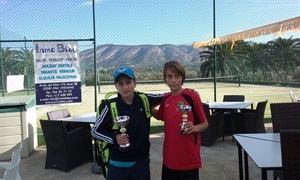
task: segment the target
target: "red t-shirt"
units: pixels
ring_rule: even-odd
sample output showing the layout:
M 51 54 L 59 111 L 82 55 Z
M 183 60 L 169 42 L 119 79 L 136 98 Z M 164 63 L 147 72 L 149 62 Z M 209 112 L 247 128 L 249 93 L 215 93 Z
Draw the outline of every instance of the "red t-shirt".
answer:
M 185 89 L 181 93 L 175 96 L 170 95 L 170 93 L 164 94 L 167 96 L 161 105 L 157 113 L 158 117 L 164 121 L 164 132 L 165 136 L 163 148 L 163 162 L 168 168 L 178 170 L 189 170 L 202 167 L 200 153 L 201 133 L 195 133 L 187 135 L 181 135 L 180 130 L 180 125 L 182 122 L 182 114 L 178 108 L 178 102 L 182 101 L 185 105 L 189 104 L 187 100 L 183 97 L 184 94 L 190 96 L 193 101 L 193 109 L 195 110 L 189 112 L 188 113 L 188 121 L 192 121 L 195 125 L 195 119 L 193 116 L 193 111 L 194 111 L 197 117 L 198 122 L 202 123 L 206 121 L 206 117 L 204 112 L 202 103 L 199 95 L 197 92 Z

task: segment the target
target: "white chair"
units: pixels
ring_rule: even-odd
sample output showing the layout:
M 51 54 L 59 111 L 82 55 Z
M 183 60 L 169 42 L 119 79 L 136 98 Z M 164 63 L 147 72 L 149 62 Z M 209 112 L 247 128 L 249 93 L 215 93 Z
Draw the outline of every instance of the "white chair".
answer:
M 9 168 L 5 170 L 7 171 L 4 172 L 4 174 L 3 178 L 0 179 L 1 180 L 20 180 L 19 173 L 18 174 L 20 162 L 20 157 L 21 156 L 17 157 L 16 162 L 16 164 L 15 164 Z
M 10 178 L 7 179 L 14 180 L 12 179 L 21 180 L 21 178 L 18 171 L 19 170 L 19 166 L 21 156 L 22 147 L 23 145 L 21 141 L 19 144 L 19 148 L 13 151 L 11 161 L 9 162 L 0 162 L 0 167 L 4 168 L 8 174 L 7 176 L 10 177 Z M 16 177 L 17 178 L 11 178 L 13 176 L 11 176 L 12 172 L 14 172 L 16 173 Z M 14 169 L 15 165 L 18 165 L 18 167 Z M 15 171 L 17 168 L 17 171 L 16 172 Z M 5 175 L 4 178 L 5 180 Z
M 292 102 L 300 102 L 300 100 L 297 99 L 297 97 L 293 91 L 290 91 L 290 95 Z
M 68 117 L 72 117 L 71 116 L 68 110 L 66 109 L 61 109 L 59 110 L 55 110 L 48 112 L 47 113 L 48 119 L 51 120 L 55 120 L 64 118 Z

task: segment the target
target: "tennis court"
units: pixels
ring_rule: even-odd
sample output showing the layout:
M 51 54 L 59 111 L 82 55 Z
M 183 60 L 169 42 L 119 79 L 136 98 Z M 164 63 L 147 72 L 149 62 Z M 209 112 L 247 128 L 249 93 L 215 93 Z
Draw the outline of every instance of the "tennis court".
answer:
M 223 95 L 228 94 L 238 94 L 245 95 L 245 101 L 254 101 L 254 109 L 258 101 L 268 100 L 268 102 L 265 113 L 265 117 L 270 117 L 270 103 L 283 102 L 291 102 L 289 91 L 292 90 L 296 95 L 300 96 L 300 89 L 291 87 L 285 87 L 278 85 L 269 86 L 265 85 L 255 85 L 232 83 L 228 83 L 218 82 L 216 86 L 216 101 L 222 101 Z M 100 88 L 92 86 L 82 86 L 82 103 L 77 105 L 69 105 L 53 106 L 39 107 L 37 113 L 37 118 L 43 117 L 47 111 L 55 109 L 68 108 L 72 115 L 77 115 L 94 111 L 95 107 L 95 103 L 94 102 L 95 96 L 94 92 L 97 91 L 97 102 L 99 103 L 106 93 L 113 91 L 115 91 L 115 87 L 112 83 L 112 85 L 101 85 Z M 183 87 L 195 89 L 200 94 L 202 102 L 206 102 L 208 100 L 214 100 L 214 82 L 186 82 Z M 139 81 L 135 90 L 150 93 L 162 93 L 170 91 L 166 84 L 162 82 L 158 83 L 139 83 Z

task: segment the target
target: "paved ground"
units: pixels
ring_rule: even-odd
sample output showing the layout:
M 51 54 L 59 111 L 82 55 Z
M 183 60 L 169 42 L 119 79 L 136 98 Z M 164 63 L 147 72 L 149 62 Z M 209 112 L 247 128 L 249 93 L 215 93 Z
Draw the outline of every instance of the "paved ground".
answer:
M 216 141 L 213 147 L 201 147 L 201 151 L 203 167 L 200 171 L 200 179 L 205 180 L 235 180 L 239 179 L 238 172 L 238 161 L 237 146 L 235 142 L 233 142 L 231 136 L 227 136 L 223 142 L 220 137 L 220 139 Z M 67 173 L 54 169 L 45 169 L 44 166 L 46 155 L 46 151 L 45 147 L 38 147 L 31 155 L 29 158 L 22 158 L 19 171 L 23 180 L 48 180 L 53 179 L 57 180 L 61 179 L 66 180 L 70 179 L 75 180 L 87 179 L 90 180 L 100 180 L 104 179 L 102 175 L 92 174 L 91 169 L 94 163 L 87 163 L 74 169 Z M 163 133 L 159 134 L 155 134 L 151 135 L 151 180 L 160 180 L 162 153 Z M 253 180 L 260 179 L 261 171 L 249 158 L 249 169 L 250 179 Z M 272 179 L 272 172 L 268 172 L 268 179 Z M 267 131 L 271 133 L 271 128 L 267 126 Z M 2 175 L 0 169 L 0 177 Z

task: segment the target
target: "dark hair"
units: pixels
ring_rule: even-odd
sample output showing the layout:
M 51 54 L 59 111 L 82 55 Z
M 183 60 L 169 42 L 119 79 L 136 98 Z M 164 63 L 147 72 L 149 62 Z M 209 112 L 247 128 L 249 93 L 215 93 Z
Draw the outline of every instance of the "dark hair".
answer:
M 171 61 L 170 61 L 164 64 L 163 73 L 163 78 L 166 83 L 166 71 L 169 70 L 180 75 L 181 77 L 182 75 L 182 80 L 183 78 L 181 85 L 185 81 L 186 77 L 185 69 L 184 68 L 180 62 L 173 60 Z

